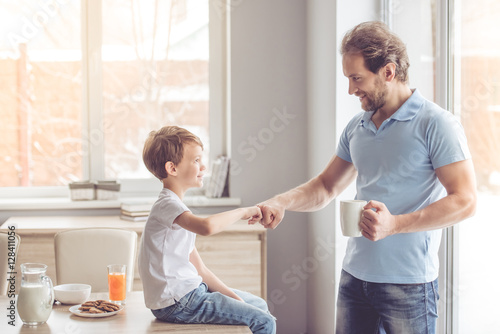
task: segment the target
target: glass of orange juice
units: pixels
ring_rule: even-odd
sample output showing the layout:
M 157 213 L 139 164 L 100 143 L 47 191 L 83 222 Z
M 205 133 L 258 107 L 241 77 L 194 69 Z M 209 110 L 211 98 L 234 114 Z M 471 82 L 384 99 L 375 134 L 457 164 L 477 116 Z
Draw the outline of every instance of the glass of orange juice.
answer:
M 107 265 L 108 271 L 108 275 L 109 297 L 110 301 L 114 303 L 121 304 L 125 304 L 126 294 L 126 265 L 118 264 Z

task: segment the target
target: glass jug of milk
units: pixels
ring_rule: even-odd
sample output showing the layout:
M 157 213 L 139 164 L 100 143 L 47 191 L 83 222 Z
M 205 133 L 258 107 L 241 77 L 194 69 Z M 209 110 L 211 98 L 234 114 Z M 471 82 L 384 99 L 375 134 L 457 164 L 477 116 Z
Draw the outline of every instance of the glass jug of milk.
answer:
M 26 263 L 21 265 L 22 278 L 20 290 L 17 301 L 18 312 L 21 319 L 25 325 L 32 326 L 36 326 L 45 323 L 49 317 L 52 310 L 54 299 L 53 285 L 51 279 L 45 275 L 48 265 L 35 263 Z

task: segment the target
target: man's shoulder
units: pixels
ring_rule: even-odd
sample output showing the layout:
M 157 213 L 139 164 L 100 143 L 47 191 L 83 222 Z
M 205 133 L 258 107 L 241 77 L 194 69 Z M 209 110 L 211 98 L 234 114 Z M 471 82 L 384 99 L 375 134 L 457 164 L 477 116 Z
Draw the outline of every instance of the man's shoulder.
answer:
M 427 121 L 429 124 L 443 122 L 443 121 L 447 122 L 454 119 L 454 115 L 449 111 L 441 107 L 437 104 L 427 99 L 424 99 L 422 106 L 417 115 L 419 119 L 423 121 Z
M 420 111 L 418 113 L 416 119 L 417 121 L 415 129 L 420 129 L 423 136 L 428 140 L 433 140 L 437 138 L 452 138 L 463 132 L 463 128 L 458 117 L 451 112 L 441 107 L 432 101 L 426 100 Z

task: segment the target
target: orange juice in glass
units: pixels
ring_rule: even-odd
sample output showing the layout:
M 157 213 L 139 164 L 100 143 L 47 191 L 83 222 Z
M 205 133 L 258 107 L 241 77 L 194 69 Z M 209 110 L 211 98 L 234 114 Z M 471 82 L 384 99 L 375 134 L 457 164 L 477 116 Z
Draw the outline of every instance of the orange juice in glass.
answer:
M 126 294 L 126 265 L 113 264 L 107 266 L 108 270 L 108 275 L 109 297 L 110 301 L 119 304 L 125 304 Z

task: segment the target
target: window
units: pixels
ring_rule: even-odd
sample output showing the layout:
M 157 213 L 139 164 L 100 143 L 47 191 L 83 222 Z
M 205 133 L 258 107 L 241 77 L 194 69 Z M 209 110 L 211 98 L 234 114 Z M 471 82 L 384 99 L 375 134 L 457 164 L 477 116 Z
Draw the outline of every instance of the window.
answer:
M 452 50 L 455 78 L 453 82 L 454 108 L 460 117 L 466 133 L 475 168 L 478 190 L 478 204 L 476 214 L 469 220 L 458 225 L 458 243 L 455 248 L 458 256 L 457 285 L 454 292 L 455 300 L 458 305 L 455 322 L 454 333 L 496 333 L 500 327 L 496 301 L 500 298 L 500 289 L 497 282 L 499 272 L 498 257 L 500 246 L 496 237 L 500 232 L 496 207 L 500 200 L 500 38 L 497 33 L 500 29 L 500 2 L 491 0 L 455 0 L 453 3 L 455 12 L 454 31 L 455 46 Z
M 188 0 L 127 1 L 123 0 L 98 1 L 80 0 L 60 0 L 45 2 L 0 0 L 0 27 L 8 32 L 0 43 L 1 105 L 0 115 L 5 121 L 0 126 L 4 137 L 0 149 L 3 161 L 0 167 L 0 192 L 20 194 L 25 190 L 32 194 L 41 187 L 58 187 L 64 190 L 69 182 L 83 180 L 119 179 L 123 190 L 138 193 L 158 190 L 159 185 L 142 164 L 142 147 L 148 133 L 169 123 L 185 127 L 199 136 L 204 143 L 207 165 L 210 155 L 225 153 L 223 147 L 225 138 L 217 133 L 224 129 L 222 100 L 223 80 L 209 78 L 209 69 L 217 68 L 223 75 L 222 57 L 216 57 L 218 64 L 209 64 L 210 55 L 223 55 L 223 35 L 220 26 L 224 15 L 212 15 L 208 1 Z
M 496 281 L 499 273 L 497 256 L 500 252 L 500 244 L 495 240 L 499 231 L 495 208 L 500 199 L 500 46 L 500 38 L 496 32 L 500 30 L 500 2 L 492 0 L 471 0 L 437 1 L 433 0 L 411 1 L 393 1 L 387 0 L 393 29 L 407 42 L 410 59 L 410 84 L 424 92 L 425 96 L 451 111 L 460 119 L 466 133 L 475 168 L 478 191 L 478 204 L 475 216 L 448 229 L 445 233 L 440 252 L 441 261 L 439 319 L 439 333 L 496 333 L 500 325 L 500 320 L 497 314 L 496 300 L 500 297 L 500 290 Z
M 0 22 L 3 32 L 0 47 L 1 86 L 0 101 L 1 105 L 0 114 L 2 121 L 0 126 L 3 137 L 0 147 L 0 155 L 3 161 L 0 165 L 0 186 L 5 187 L 23 187 L 67 184 L 71 179 L 82 179 L 81 151 L 82 85 L 80 10 L 79 2 L 74 1 L 63 4 L 55 3 L 45 6 L 33 1 L 1 1 Z

